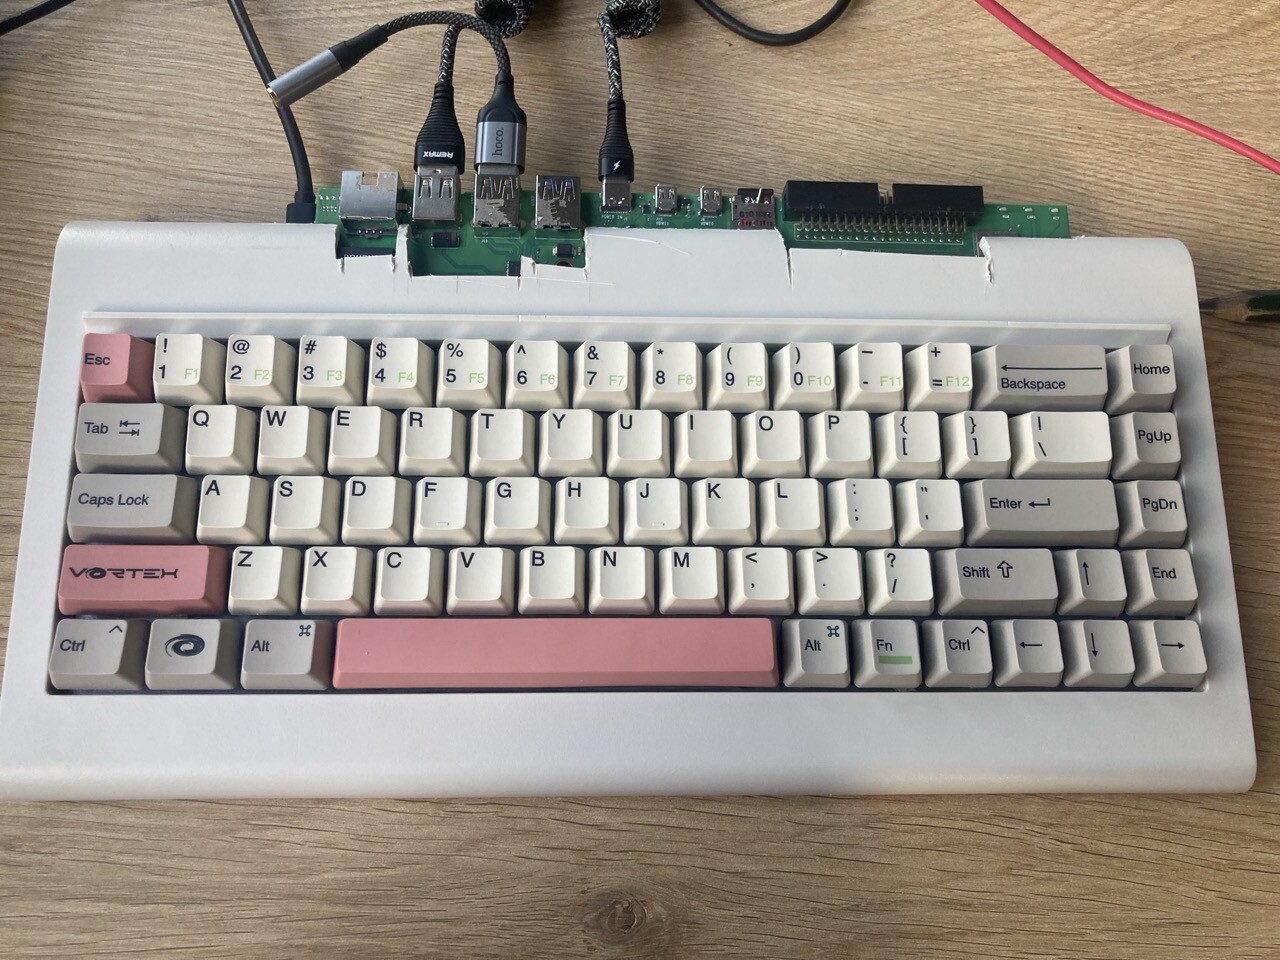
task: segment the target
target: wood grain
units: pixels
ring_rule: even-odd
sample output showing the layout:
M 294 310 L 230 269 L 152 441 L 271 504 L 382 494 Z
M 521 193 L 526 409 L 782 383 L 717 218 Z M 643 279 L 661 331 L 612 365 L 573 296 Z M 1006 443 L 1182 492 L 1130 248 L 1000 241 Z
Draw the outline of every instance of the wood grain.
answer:
M 1268 958 L 1280 955 L 1280 577 L 1280 510 L 1277 501 L 1280 330 L 1210 322 L 1206 335 L 1259 748 L 1258 786 L 1243 796 L 532 800 L 519 802 L 358 802 L 34 804 L 0 807 L 0 957 L 98 957 L 799 958 Z M 622 50 L 641 182 L 779 184 L 788 177 L 984 182 L 992 198 L 1066 202 L 1078 233 L 1177 236 L 1190 245 L 1205 294 L 1280 283 L 1280 249 L 1274 234 L 1280 179 L 1193 137 L 1134 116 L 1087 92 L 969 3 L 941 0 L 864 1 L 819 41 L 790 50 L 765 50 L 732 38 L 684 0 L 668 0 L 659 32 Z M 0 336 L 0 579 L 7 599 L 15 558 L 41 331 L 55 235 L 68 219 L 267 219 L 279 217 L 290 189 L 282 138 L 223 4 L 215 0 L 83 0 L 54 19 L 0 40 Z M 1020 1 L 1016 9 L 1108 80 L 1280 153 L 1274 60 L 1280 29 L 1275 0 L 1083 0 L 1053 6 Z M 429 93 L 437 38 L 424 31 L 398 40 L 298 108 L 320 183 L 336 183 L 341 168 L 407 166 Z M 510 44 L 531 129 L 529 168 L 592 174 L 605 90 L 593 3 L 543 0 L 531 30 Z M 252 4 L 263 41 L 281 68 L 406 7 L 386 0 L 279 0 Z M 483 100 L 492 70 L 485 51 L 468 39 L 458 76 L 462 116 Z M 761 24 L 796 25 L 823 3 L 739 0 L 734 7 Z

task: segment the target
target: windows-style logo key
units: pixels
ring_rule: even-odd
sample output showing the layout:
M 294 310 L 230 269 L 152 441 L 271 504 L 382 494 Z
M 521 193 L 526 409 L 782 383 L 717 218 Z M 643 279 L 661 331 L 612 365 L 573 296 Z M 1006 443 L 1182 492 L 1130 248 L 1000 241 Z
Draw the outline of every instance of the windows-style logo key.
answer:
M 202 637 L 194 634 L 178 634 L 165 642 L 164 648 L 167 655 L 187 658 L 197 656 L 205 649 L 206 643 Z

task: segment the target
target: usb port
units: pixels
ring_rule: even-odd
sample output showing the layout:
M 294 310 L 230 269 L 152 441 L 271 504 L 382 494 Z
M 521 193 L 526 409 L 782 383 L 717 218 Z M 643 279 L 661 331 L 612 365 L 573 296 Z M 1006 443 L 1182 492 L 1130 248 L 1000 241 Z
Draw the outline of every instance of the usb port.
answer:
M 344 171 L 341 176 L 339 199 L 339 217 L 344 220 L 369 221 L 388 221 L 395 224 L 399 208 L 399 193 L 400 183 L 399 174 L 394 171 L 381 171 L 371 175 L 358 171 Z
M 519 227 L 520 186 L 517 167 L 513 165 L 479 163 L 476 168 L 476 177 L 473 198 L 473 227 Z
M 416 168 L 412 206 L 412 219 L 417 220 L 434 220 L 457 221 L 459 213 L 459 170 L 455 167 L 423 167 Z
M 603 209 L 613 211 L 630 211 L 632 204 L 631 181 L 623 177 L 607 176 L 603 178 L 602 185 L 601 201 Z
M 577 178 L 569 176 L 545 176 L 538 176 L 535 192 L 535 224 L 538 229 L 582 230 L 581 206 Z

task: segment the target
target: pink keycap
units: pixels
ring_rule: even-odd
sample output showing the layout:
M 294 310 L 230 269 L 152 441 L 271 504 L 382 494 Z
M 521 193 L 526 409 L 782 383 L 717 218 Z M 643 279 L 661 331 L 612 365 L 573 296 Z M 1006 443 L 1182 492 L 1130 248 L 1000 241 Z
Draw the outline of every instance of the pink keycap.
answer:
M 64 551 L 58 593 L 59 610 L 66 615 L 97 614 L 131 614 L 165 616 L 185 614 L 219 614 L 227 608 L 228 557 L 225 548 L 197 545 L 77 545 L 69 545 Z
M 778 685 L 773 624 L 765 618 L 529 618 L 503 619 L 345 619 L 338 624 L 333 682 L 334 688 L 362 689 L 427 688 L 698 687 L 772 687 Z
M 152 378 L 154 343 L 125 334 L 103 334 L 89 333 L 84 336 L 81 353 L 80 383 L 83 399 L 87 402 L 150 402 L 154 400 Z

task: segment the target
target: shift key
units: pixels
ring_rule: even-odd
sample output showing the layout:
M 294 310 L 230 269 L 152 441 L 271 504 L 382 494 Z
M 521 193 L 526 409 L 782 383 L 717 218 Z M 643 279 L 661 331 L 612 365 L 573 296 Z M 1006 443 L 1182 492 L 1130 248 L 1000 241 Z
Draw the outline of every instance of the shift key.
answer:
M 58 592 L 58 609 L 65 615 L 103 614 L 164 616 L 218 614 L 226 610 L 228 567 L 227 551 L 223 548 L 203 545 L 95 545 L 73 544 L 64 549 Z
M 1113 484 L 1108 480 L 982 480 L 965 484 L 963 489 L 964 511 L 968 527 L 967 542 L 969 546 L 1028 546 L 1101 547 L 1114 546 L 1118 540 L 1119 520 Z

